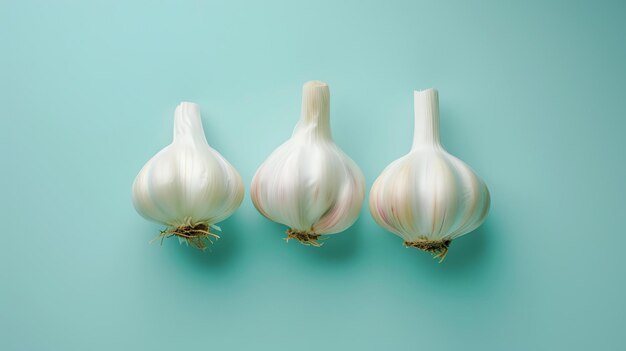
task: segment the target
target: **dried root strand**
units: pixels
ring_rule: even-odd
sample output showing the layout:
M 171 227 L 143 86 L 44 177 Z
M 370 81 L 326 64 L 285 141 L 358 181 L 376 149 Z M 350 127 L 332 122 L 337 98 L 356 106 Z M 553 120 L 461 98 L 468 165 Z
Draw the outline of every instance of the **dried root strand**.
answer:
M 439 263 L 443 262 L 448 252 L 451 240 L 447 239 L 443 240 L 435 240 L 422 239 L 412 242 L 404 242 L 405 247 L 413 247 L 433 254 L 433 259 L 439 258 Z
M 213 244 L 213 239 L 218 239 L 221 237 L 216 234 L 210 232 L 208 224 L 203 223 L 192 225 L 185 225 L 174 228 L 169 228 L 161 232 L 160 234 L 156 239 L 160 238 L 161 242 L 165 239 L 174 236 L 184 239 L 189 244 L 197 249 L 204 250 L 208 248 L 208 244 Z
M 320 247 L 324 244 L 317 241 L 320 240 L 321 235 L 319 234 L 310 233 L 299 231 L 293 229 L 289 229 L 286 231 L 287 237 L 284 239 L 288 242 L 291 239 L 295 239 L 304 245 L 308 245 L 316 247 Z

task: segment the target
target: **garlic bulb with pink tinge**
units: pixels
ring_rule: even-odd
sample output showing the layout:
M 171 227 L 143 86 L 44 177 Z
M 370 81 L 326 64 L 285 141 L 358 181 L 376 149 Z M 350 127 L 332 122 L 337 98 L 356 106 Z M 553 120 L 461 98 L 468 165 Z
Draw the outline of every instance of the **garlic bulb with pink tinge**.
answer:
M 331 135 L 329 116 L 329 89 L 327 84 L 319 81 L 311 81 L 304 84 L 301 117 L 293 132 L 292 137 L 276 149 L 258 169 L 253 179 L 250 192 L 254 205 L 260 213 L 271 220 L 288 226 L 287 239 L 296 239 L 305 245 L 320 246 L 319 236 L 337 233 L 346 229 L 355 222 L 361 209 L 364 196 L 364 178 L 359 168 L 334 142 Z
M 369 202 L 371 214 L 378 224 L 402 238 L 406 247 L 414 247 L 434 254 L 436 258 L 444 259 L 453 240 L 472 231 L 482 224 L 486 217 L 490 206 L 490 194 L 485 184 L 468 165 L 448 153 L 441 144 L 439 138 L 439 123 L 438 92 L 433 89 L 414 92 L 415 126 L 413 146 L 409 153 L 387 166 L 371 187 Z

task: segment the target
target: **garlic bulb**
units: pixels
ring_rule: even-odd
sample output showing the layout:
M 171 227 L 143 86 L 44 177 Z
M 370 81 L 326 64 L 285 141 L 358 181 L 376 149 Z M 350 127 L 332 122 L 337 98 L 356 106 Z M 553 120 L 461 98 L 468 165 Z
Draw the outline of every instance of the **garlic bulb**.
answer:
M 147 219 L 167 225 L 168 229 L 160 233 L 162 238 L 176 236 L 181 240 L 201 249 L 206 249 L 205 239 L 210 242 L 212 238 L 220 238 L 217 234 L 210 232 L 211 228 L 219 230 L 214 224 L 229 217 L 241 204 L 244 191 L 242 180 L 235 168 L 215 150 L 208 145 L 203 129 L 198 104 L 183 102 L 176 109 L 175 113 L 173 142 L 159 152 L 146 163 L 137 176 L 132 187 L 132 198 L 136 211 Z
M 477 228 L 486 218 L 490 205 L 490 195 L 484 182 L 462 161 L 446 152 L 439 140 L 439 125 L 438 92 L 433 89 L 414 92 L 415 125 L 413 146 L 409 153 L 387 166 L 373 184 L 369 200 L 371 214 L 378 224 L 402 238 L 406 247 L 413 247 L 432 253 L 443 260 L 448 252 L 448 248 L 452 240 Z
M 364 176 L 357 166 L 334 142 L 331 135 L 329 116 L 329 89 L 327 84 L 319 81 L 310 81 L 303 85 L 303 91 L 301 117 L 294 130 L 291 138 L 275 150 L 256 172 L 251 185 L 251 198 L 258 211 L 270 220 L 289 226 L 286 240 L 295 239 L 306 245 L 320 246 L 317 240 L 323 235 L 338 233 L 346 229 L 356 221 L 361 208 L 364 196 Z

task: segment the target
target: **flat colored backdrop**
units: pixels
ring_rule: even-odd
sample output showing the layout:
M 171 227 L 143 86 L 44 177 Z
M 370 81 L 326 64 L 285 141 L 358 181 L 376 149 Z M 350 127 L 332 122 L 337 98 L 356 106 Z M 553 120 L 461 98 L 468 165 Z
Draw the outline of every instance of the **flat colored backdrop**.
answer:
M 623 350 L 623 327 L 626 322 L 624 246 L 626 157 L 624 100 L 626 75 L 626 3 L 619 1 L 258 1 L 3 1 L 0 7 L 0 209 L 2 228 L 0 251 L 0 350 Z M 291 132 L 299 116 L 302 83 L 313 78 L 329 82 L 334 140 L 364 170 L 368 188 L 385 166 L 408 151 L 412 142 L 412 90 L 434 87 L 440 90 L 442 142 L 449 151 L 471 165 L 484 179 L 492 192 L 492 211 L 483 227 L 453 243 L 446 261 L 440 265 L 427 254 L 403 247 L 400 239 L 374 224 L 366 204 L 354 227 L 326 241 L 321 249 L 282 240 L 286 228 L 262 218 L 249 199 L 249 184 L 257 167 Z M 243 206 L 222 224 L 223 236 L 209 254 L 168 241 L 161 246 L 147 243 L 164 227 L 144 220 L 133 209 L 130 198 L 131 183 L 145 161 L 171 141 L 174 107 L 182 100 L 200 103 L 207 140 L 239 170 L 247 186 Z

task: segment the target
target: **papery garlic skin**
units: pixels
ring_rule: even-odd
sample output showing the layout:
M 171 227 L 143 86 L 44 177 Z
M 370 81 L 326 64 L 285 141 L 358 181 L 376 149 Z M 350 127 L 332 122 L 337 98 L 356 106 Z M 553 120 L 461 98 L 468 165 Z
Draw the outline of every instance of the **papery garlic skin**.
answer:
M 219 237 L 208 230 L 211 226 L 229 217 L 240 205 L 243 199 L 244 191 L 242 179 L 234 167 L 221 155 L 208 145 L 203 129 L 198 104 L 183 102 L 176 109 L 175 113 L 173 142 L 159 152 L 146 163 L 137 176 L 132 187 L 132 197 L 134 206 L 138 213 L 147 219 L 167 225 L 170 229 L 164 232 L 166 236 L 178 236 L 203 249 L 202 238 Z
M 412 246 L 435 254 L 443 259 L 452 240 L 472 231 L 482 224 L 488 213 L 490 205 L 490 194 L 485 184 L 467 164 L 448 153 L 441 144 L 439 138 L 439 123 L 438 92 L 433 89 L 414 92 L 415 125 L 414 140 L 411 151 L 385 168 L 372 186 L 369 201 L 371 214 L 378 224 L 401 237 L 407 247 Z
M 305 244 L 319 246 L 317 239 L 321 236 L 340 232 L 351 226 L 357 219 L 362 206 L 365 188 L 364 176 L 358 167 L 334 142 L 331 135 L 329 115 L 329 89 L 327 84 L 319 81 L 310 81 L 303 85 L 302 111 L 300 119 L 293 132 L 292 137 L 274 151 L 258 169 L 253 179 L 250 192 L 253 203 L 259 212 L 271 220 L 289 226 L 288 238 L 294 238 Z

